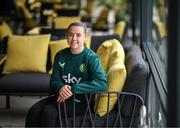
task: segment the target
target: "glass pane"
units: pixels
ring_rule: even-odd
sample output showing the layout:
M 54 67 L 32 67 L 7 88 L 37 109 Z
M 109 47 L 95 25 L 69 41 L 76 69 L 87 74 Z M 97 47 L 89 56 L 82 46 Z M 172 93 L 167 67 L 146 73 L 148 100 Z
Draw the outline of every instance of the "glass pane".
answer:
M 167 21 L 167 10 L 166 1 L 164 0 L 153 0 L 153 26 L 152 35 L 153 39 L 152 44 L 155 49 L 154 53 L 156 53 L 158 57 L 157 59 L 160 59 L 157 61 L 159 61 L 158 65 L 161 70 L 167 71 L 167 29 L 166 25 Z M 165 78 L 163 79 L 166 79 L 166 74 L 165 76 L 164 74 Z

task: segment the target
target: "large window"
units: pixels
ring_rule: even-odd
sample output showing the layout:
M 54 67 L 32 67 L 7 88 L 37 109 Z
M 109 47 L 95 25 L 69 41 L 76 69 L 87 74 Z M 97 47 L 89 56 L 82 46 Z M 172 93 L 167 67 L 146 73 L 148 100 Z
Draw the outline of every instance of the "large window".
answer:
M 167 79 L 167 10 L 166 1 L 164 0 L 153 0 L 153 15 L 152 19 L 153 23 L 152 35 L 152 39 L 153 53 L 155 54 L 155 58 L 157 62 L 157 64 L 159 68 L 159 70 L 162 75 L 164 81 L 167 86 Z

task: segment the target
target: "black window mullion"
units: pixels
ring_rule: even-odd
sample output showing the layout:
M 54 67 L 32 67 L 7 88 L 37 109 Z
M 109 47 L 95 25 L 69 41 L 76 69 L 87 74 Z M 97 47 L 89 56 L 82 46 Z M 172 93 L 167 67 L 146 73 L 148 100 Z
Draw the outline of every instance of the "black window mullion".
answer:
M 179 127 L 180 125 L 180 1 L 169 0 L 168 3 L 168 113 L 167 118 L 168 126 L 171 127 Z

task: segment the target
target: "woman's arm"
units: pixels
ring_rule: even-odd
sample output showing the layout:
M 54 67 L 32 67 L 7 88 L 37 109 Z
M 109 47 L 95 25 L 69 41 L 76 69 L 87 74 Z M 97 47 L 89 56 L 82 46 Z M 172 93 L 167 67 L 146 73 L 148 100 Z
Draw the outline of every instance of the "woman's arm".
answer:
M 59 55 L 61 54 L 57 53 L 55 57 L 53 66 L 53 70 L 50 81 L 50 86 L 51 90 L 55 93 L 59 93 L 59 91 L 64 84 L 64 83 L 61 78 L 61 68 L 60 70 L 61 67 L 59 65 Z
M 97 92 L 102 92 L 107 90 L 107 84 L 108 86 L 107 79 L 106 75 L 101 65 L 98 57 L 94 57 L 96 58 L 91 59 L 89 63 L 88 64 L 90 72 L 89 77 L 93 78 L 91 79 L 93 80 L 89 82 L 85 82 L 79 83 L 74 85 L 73 88 L 74 93 L 80 93 Z

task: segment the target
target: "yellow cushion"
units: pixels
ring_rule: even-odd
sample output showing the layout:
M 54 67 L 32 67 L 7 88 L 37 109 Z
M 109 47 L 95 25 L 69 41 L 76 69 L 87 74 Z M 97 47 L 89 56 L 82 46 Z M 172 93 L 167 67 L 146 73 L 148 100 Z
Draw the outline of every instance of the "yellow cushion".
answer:
M 47 59 L 48 47 L 50 39 L 50 35 L 49 34 L 47 35 L 43 35 L 25 36 L 21 36 L 13 35 L 9 37 L 7 49 L 7 59 L 3 68 L 3 72 L 4 74 L 8 73 L 17 72 L 24 72 L 28 71 L 35 72 L 46 72 L 46 65 Z
M 54 62 L 54 58 L 57 52 L 65 48 L 69 47 L 69 46 L 66 39 L 60 39 L 62 40 L 51 41 L 50 44 L 50 48 L 51 60 L 52 66 Z M 49 74 L 52 74 L 52 67 L 49 72 Z
M 91 36 L 89 34 L 86 38 L 86 47 L 89 48 L 90 48 L 91 44 Z
M 5 36 L 9 36 L 12 35 L 12 32 L 10 28 L 6 22 L 2 22 L 2 24 L 0 26 L 0 40 L 2 40 Z
M 78 16 L 73 16 L 69 17 L 61 16 L 62 17 L 58 17 L 54 19 L 54 26 L 55 28 L 59 28 L 66 29 L 72 22 L 76 22 L 81 21 L 81 18 Z
M 123 37 L 123 35 L 125 31 L 126 26 L 126 22 L 125 21 L 121 21 L 117 23 L 115 27 L 114 34 L 119 35 L 121 37 Z
M 51 41 L 50 44 L 51 57 L 51 61 L 52 65 L 54 61 L 54 58 L 57 52 L 65 48 L 69 47 L 69 46 L 66 39 L 60 39 L 62 40 Z
M 112 43 L 111 54 L 110 52 L 108 64 L 107 66 L 109 66 L 106 68 L 110 69 L 113 65 L 117 64 L 121 64 L 122 67 L 124 64 L 125 57 L 125 53 L 123 47 L 119 41 L 115 39 L 111 40 L 107 40 Z
M 126 78 L 126 72 L 125 67 L 123 68 L 118 65 L 115 65 L 111 67 L 107 74 L 108 84 L 108 91 L 118 92 L 122 91 Z M 105 114 L 113 109 L 117 101 L 117 95 L 114 93 L 110 94 L 109 105 L 109 110 L 107 110 L 108 108 L 108 94 L 106 93 L 100 95 L 99 103 L 98 102 L 98 97 L 99 95 L 96 95 L 96 99 L 94 109 L 96 112 L 96 113 L 100 115 L 100 116 L 104 116 Z M 96 107 L 97 107 L 97 111 L 96 111 Z M 96 106 L 98 105 L 98 107 Z
M 108 45 L 108 49 L 104 50 L 105 54 L 102 51 L 102 54 L 100 54 L 101 60 L 105 61 L 106 62 L 103 62 L 107 64 L 106 68 L 107 72 L 108 86 L 108 91 L 113 91 L 118 92 L 122 91 L 123 86 L 126 79 L 126 71 L 124 63 L 125 55 L 124 50 L 122 46 L 118 40 L 114 39 L 110 40 L 108 40 L 103 43 L 102 46 L 105 44 L 107 47 Z M 97 111 L 96 111 L 100 116 L 104 116 L 107 112 L 108 95 L 106 94 L 101 94 L 100 97 L 99 104 L 98 102 L 98 98 L 96 98 L 95 103 L 94 110 L 95 108 L 95 111 L 97 106 Z M 110 96 L 109 111 L 111 111 L 114 107 L 117 101 L 117 96 L 112 94 Z M 103 58 L 104 56 L 105 58 L 105 59 Z M 98 95 L 95 96 L 98 97 Z M 106 54 L 107 56 L 104 55 Z M 107 53 L 108 51 L 108 55 Z M 103 64 L 102 62 L 101 64 Z
M 51 60 L 52 66 L 54 62 L 54 58 L 57 52 L 65 48 L 69 47 L 69 46 L 66 39 L 60 39 L 62 40 L 52 41 L 50 42 L 50 46 L 51 56 Z M 87 36 L 86 42 L 86 46 L 89 48 L 90 48 L 91 38 L 90 36 Z M 49 74 L 52 74 L 52 68 L 49 72 Z
M 101 64 L 106 74 L 107 72 L 107 70 L 109 58 L 110 51 L 111 53 L 112 42 L 106 41 L 102 43 L 98 48 L 96 54 L 97 52 L 97 54 L 100 58 Z
M 113 63 L 119 63 L 124 64 L 125 56 L 124 50 L 121 44 L 118 40 L 114 39 L 109 39 L 111 40 L 107 40 L 102 43 L 97 50 L 97 52 L 96 52 L 98 56 L 99 56 L 101 60 L 101 64 L 106 74 L 108 72 L 109 68 L 113 65 L 115 64 Z M 118 56 L 121 59 L 117 59 Z

